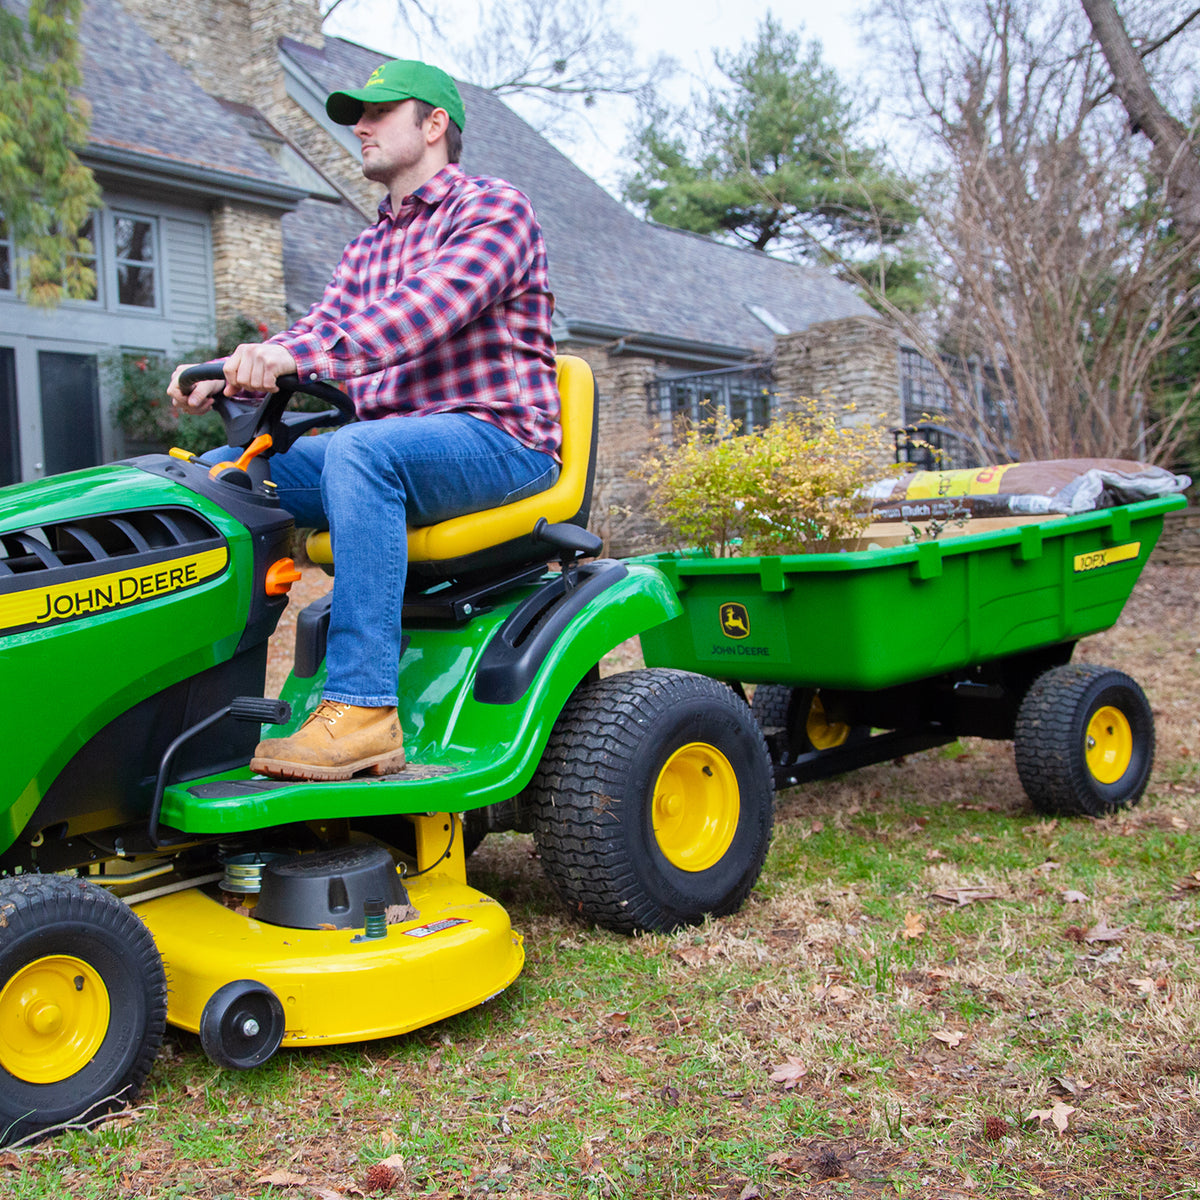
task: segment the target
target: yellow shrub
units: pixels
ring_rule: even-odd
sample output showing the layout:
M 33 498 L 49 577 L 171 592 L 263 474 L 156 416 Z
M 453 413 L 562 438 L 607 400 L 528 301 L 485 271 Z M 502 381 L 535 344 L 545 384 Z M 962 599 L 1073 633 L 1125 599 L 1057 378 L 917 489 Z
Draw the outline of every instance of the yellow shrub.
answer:
M 711 555 L 796 553 L 828 550 L 830 540 L 856 538 L 870 521 L 870 514 L 855 495 L 860 488 L 895 471 L 896 467 L 883 465 L 888 451 L 885 431 L 872 425 L 839 426 L 835 415 L 805 398 L 798 409 L 761 431 L 743 435 L 724 412 L 685 433 L 679 445 L 653 453 L 644 461 L 641 472 L 651 488 L 652 515 L 667 528 L 680 547 L 695 547 Z

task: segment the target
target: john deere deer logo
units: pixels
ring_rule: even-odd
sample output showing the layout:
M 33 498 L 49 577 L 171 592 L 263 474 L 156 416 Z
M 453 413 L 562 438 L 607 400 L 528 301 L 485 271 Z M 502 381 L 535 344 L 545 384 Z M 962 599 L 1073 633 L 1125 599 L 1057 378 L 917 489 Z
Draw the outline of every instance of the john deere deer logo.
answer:
M 740 640 L 748 637 L 750 632 L 750 623 L 747 609 L 740 603 L 730 602 L 722 605 L 720 612 L 720 623 L 723 634 L 727 637 Z

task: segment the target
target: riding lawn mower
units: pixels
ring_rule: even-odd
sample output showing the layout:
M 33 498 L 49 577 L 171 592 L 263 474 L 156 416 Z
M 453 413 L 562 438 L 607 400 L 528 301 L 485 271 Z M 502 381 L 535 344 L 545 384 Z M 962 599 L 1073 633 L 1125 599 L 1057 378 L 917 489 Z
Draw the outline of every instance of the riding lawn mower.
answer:
M 291 734 L 321 697 L 329 596 L 298 614 L 294 666 L 279 698 L 264 696 L 268 644 L 294 583 L 294 523 L 269 481 L 270 455 L 355 415 L 347 397 L 331 385 L 288 380 L 260 406 L 219 399 L 229 444 L 246 448 L 237 461 L 210 466 L 183 452 L 147 456 L 0 489 L 0 676 L 8 710 L 0 772 L 0 1142 L 11 1142 L 63 1123 L 88 1121 L 131 1100 L 153 1064 L 167 1022 L 194 1035 L 222 1068 L 251 1069 L 283 1047 L 315 1046 L 397 1035 L 482 1003 L 508 986 L 523 967 L 522 941 L 501 905 L 467 884 L 466 857 L 484 834 L 511 828 L 533 833 L 549 879 L 575 914 L 618 931 L 665 930 L 737 909 L 757 879 L 770 841 L 773 773 L 763 736 L 737 690 L 703 675 L 661 668 L 600 677 L 599 660 L 622 642 L 679 615 L 678 595 L 653 566 L 598 558 L 600 541 L 586 529 L 595 459 L 596 393 L 587 363 L 567 356 L 558 361 L 564 432 L 563 471 L 551 490 L 504 507 L 409 532 L 410 566 L 398 691 L 409 766 L 395 775 L 334 782 L 283 782 L 252 774 L 248 764 L 259 737 Z M 333 405 L 319 414 L 287 411 L 297 391 Z M 191 369 L 183 386 L 221 375 L 219 363 Z M 330 560 L 327 533 L 308 539 L 312 559 Z

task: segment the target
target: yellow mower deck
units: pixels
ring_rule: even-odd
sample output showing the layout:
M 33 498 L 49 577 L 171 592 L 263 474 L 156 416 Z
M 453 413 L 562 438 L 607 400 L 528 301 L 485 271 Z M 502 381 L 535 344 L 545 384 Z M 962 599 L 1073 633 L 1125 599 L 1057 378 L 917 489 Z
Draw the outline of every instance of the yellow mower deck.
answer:
M 476 1006 L 508 987 L 525 963 L 522 941 L 501 904 L 466 884 L 460 838 L 450 859 L 441 861 L 428 873 L 405 882 L 416 917 L 386 927 L 386 936 L 366 939 L 363 929 L 301 929 L 267 923 L 225 906 L 216 887 L 191 889 L 139 903 L 134 908 L 151 932 L 163 960 L 168 980 L 168 1021 L 179 1028 L 198 1033 L 205 1005 L 217 990 L 233 980 L 252 980 L 270 989 L 282 1003 L 285 1021 L 283 1046 L 345 1043 L 403 1033 Z

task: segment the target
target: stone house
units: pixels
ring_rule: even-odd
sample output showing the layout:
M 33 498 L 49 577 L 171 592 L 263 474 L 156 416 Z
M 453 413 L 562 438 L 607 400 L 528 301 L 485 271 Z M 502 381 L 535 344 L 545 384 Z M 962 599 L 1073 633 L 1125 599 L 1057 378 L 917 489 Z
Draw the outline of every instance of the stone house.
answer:
M 92 107 L 90 142 L 82 155 L 103 187 L 103 205 L 92 221 L 98 283 L 93 299 L 67 302 L 50 314 L 28 309 L 15 294 L 18 254 L 0 240 L 0 483 L 60 471 L 118 456 L 126 449 L 107 415 L 113 400 L 96 365 L 106 348 L 168 356 L 211 340 L 216 329 L 240 314 L 275 330 L 309 309 L 329 277 L 343 245 L 372 218 L 382 190 L 361 177 L 356 138 L 324 115 L 327 91 L 361 84 L 385 55 L 322 33 L 315 0 L 90 0 L 82 26 L 85 92 Z M 740 417 L 764 420 L 800 395 L 822 396 L 898 425 L 905 421 L 896 336 L 852 290 L 820 271 L 641 221 L 489 92 L 462 84 L 467 116 L 463 169 L 508 178 L 531 197 L 544 227 L 555 299 L 558 346 L 590 360 L 602 391 L 601 458 L 594 523 L 626 550 L 636 543 L 636 523 L 620 528 L 608 520 L 616 501 L 629 499 L 629 471 L 652 439 L 708 398 Z

